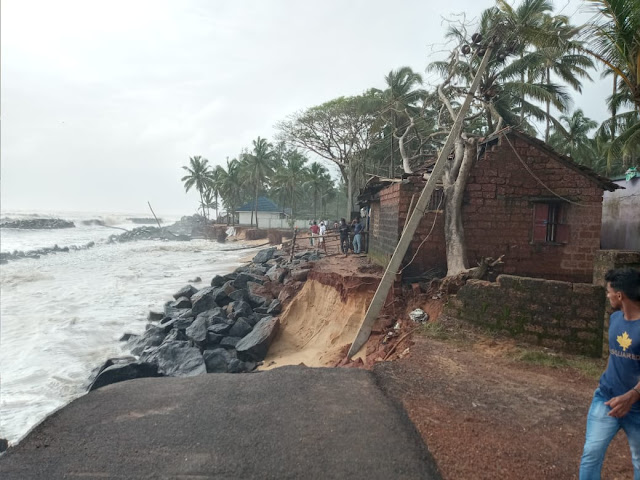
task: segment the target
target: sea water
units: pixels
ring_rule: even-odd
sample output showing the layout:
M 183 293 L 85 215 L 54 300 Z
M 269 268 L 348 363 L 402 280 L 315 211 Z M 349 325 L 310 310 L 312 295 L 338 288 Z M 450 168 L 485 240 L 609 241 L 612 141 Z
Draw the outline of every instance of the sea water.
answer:
M 108 245 L 103 239 L 119 231 L 97 226 L 81 226 L 76 228 L 57 230 L 1 230 L 1 251 L 28 250 L 45 247 L 79 245 L 95 240 L 96 246 L 91 249 L 44 255 L 37 259 L 23 259 L 0 266 L 0 436 L 14 445 L 33 427 L 53 411 L 85 393 L 86 382 L 92 370 L 111 357 L 129 354 L 125 343 L 118 340 L 126 332 L 138 334 L 144 331 L 149 309 L 160 310 L 173 293 L 196 277 L 202 277 L 202 283 L 192 283 L 197 288 L 206 287 L 214 274 L 231 272 L 252 250 L 238 249 L 239 245 L 227 244 L 223 245 L 203 239 L 186 242 L 142 241 Z M 137 226 L 114 216 L 113 224 L 133 228 Z M 63 219 L 78 220 L 72 216 L 57 215 Z M 18 218 L 4 213 L 5 217 Z

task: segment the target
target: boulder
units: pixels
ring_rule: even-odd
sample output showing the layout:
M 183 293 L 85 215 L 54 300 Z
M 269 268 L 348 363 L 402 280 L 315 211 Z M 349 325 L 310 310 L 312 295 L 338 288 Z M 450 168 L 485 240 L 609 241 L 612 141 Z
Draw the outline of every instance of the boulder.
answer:
M 253 312 L 252 308 L 251 308 L 250 304 L 244 301 L 235 301 L 230 304 L 231 313 L 228 315 L 230 319 L 235 320 L 241 317 L 246 317 L 250 316 Z
M 9 445 L 7 440 L 3 438 L 0 438 L 0 453 L 1 453 L 7 450 Z
M 172 341 L 146 352 L 142 355 L 140 360 L 149 363 L 156 365 L 159 373 L 166 376 L 184 377 L 189 376 L 194 376 L 206 373 L 206 367 L 202 355 L 197 347 L 192 347 L 188 341 Z
M 229 350 L 222 348 L 216 348 L 211 350 L 205 350 L 203 353 L 203 357 L 205 362 L 207 373 L 227 373 L 229 364 L 232 360 L 236 360 Z
M 207 338 L 207 330 L 210 325 L 209 319 L 206 317 L 198 316 L 189 327 L 185 331 L 187 338 L 193 341 L 197 344 L 203 344 Z
M 198 291 L 196 288 L 191 285 L 186 285 L 176 292 L 173 296 L 173 298 L 177 300 L 178 298 L 182 297 L 186 297 L 189 299 Z
M 140 335 L 129 333 L 124 333 L 119 339 L 119 341 L 128 341 L 134 338 L 140 337 L 138 336 Z
M 181 329 L 175 328 L 171 330 L 170 330 L 163 341 L 163 343 L 166 343 L 172 341 L 184 341 L 188 340 L 188 339 L 185 333 L 184 329 Z
M 193 315 L 197 317 L 198 314 L 216 307 L 218 306 L 215 301 L 213 295 L 215 288 L 213 287 L 207 287 L 200 290 L 191 297 L 192 306 L 191 308 Z
M 177 308 L 172 306 L 173 302 L 166 302 L 164 306 L 164 316 L 167 317 L 178 317 L 183 314 L 186 310 L 189 310 L 189 308 Z
M 223 287 L 215 288 L 214 289 L 211 294 L 216 304 L 222 306 L 226 305 L 230 300 L 230 295 L 234 293 L 235 291 L 228 293 L 227 294 L 227 290 L 231 290 L 229 289 L 225 290 L 224 285 Z
M 281 302 L 277 299 L 274 299 L 269 305 L 268 309 L 266 313 L 269 314 L 273 314 L 275 315 L 280 313 L 281 311 L 282 306 Z
M 206 347 L 209 348 L 213 346 L 218 346 L 219 344 L 226 335 L 224 334 L 220 334 L 209 331 L 207 331 L 207 334 Z
M 210 285 L 213 287 L 220 287 L 229 280 L 224 277 L 220 275 L 216 275 L 216 276 L 212 278 Z
M 230 295 L 229 296 L 232 301 L 238 301 L 243 300 L 241 301 L 249 302 L 249 292 L 244 289 L 240 289 L 242 290 L 237 290 L 235 291 Z
M 165 328 L 149 325 L 148 326 L 147 330 L 140 336 L 130 339 L 129 344 L 133 355 L 140 355 L 143 350 L 148 347 L 152 347 L 160 345 L 166 336 Z
M 268 271 L 267 271 L 266 275 L 271 281 L 275 282 L 282 283 L 288 272 L 288 269 L 276 266 L 274 266 Z
M 240 273 L 233 282 L 233 286 L 237 289 L 243 289 L 247 288 L 247 282 L 253 282 L 263 284 L 265 277 L 248 273 Z
M 309 272 L 309 270 L 303 269 L 295 269 L 297 270 L 292 270 L 291 273 L 290 277 L 291 281 L 301 281 L 303 282 L 307 280 Z
M 261 320 L 254 326 L 253 330 L 236 344 L 236 350 L 240 359 L 246 361 L 262 361 L 266 356 L 269 347 L 273 339 L 276 335 L 278 331 L 279 321 L 277 317 L 266 317 Z
M 266 266 L 253 266 L 249 271 L 249 273 L 260 276 L 264 276 L 268 270 L 270 268 Z
M 231 328 L 229 331 L 229 336 L 242 338 L 247 335 L 251 331 L 253 327 L 246 318 L 240 317 Z
M 217 307 L 206 311 L 199 314 L 197 318 L 203 317 L 208 319 L 210 325 L 221 323 L 232 323 L 227 321 L 227 314 L 225 310 L 219 307 Z
M 150 310 L 148 313 L 147 319 L 150 321 L 158 321 L 165 317 L 165 313 L 163 312 L 156 311 Z
M 260 307 L 265 306 L 266 303 L 267 305 L 268 300 L 264 296 L 252 293 L 248 293 L 248 301 L 252 308 Z
M 234 349 L 236 345 L 241 339 L 240 337 L 236 337 L 228 336 L 226 337 L 225 337 L 221 340 L 219 345 L 224 348 L 230 349 Z
M 254 313 L 266 314 L 268 309 L 268 306 L 260 306 L 262 307 L 258 307 L 254 308 Z
M 181 296 L 173 302 L 171 304 L 172 307 L 179 309 L 187 309 L 191 308 L 191 302 L 189 298 L 185 296 Z
M 155 377 L 161 376 L 156 365 L 144 362 L 134 362 L 123 364 L 115 364 L 103 369 L 92 383 L 87 391 L 92 391 L 107 385 L 136 378 Z
M 225 334 L 231 329 L 232 325 L 230 324 L 222 323 L 218 323 L 220 324 L 214 324 L 208 327 L 207 331 L 213 333 L 218 334 Z
M 227 368 L 228 373 L 242 373 L 249 372 L 253 371 L 256 367 L 256 362 L 245 362 L 235 358 L 230 361 Z
M 260 264 L 265 263 L 273 257 L 276 250 L 275 246 L 270 248 L 267 248 L 259 251 L 254 257 L 252 261 L 255 264 Z

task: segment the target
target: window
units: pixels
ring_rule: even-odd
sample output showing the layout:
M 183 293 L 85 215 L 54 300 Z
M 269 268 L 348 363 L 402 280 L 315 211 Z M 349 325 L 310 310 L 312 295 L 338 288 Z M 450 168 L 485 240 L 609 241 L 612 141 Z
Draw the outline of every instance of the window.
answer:
M 568 243 L 569 237 L 569 226 L 565 223 L 566 211 L 566 204 L 559 202 L 534 203 L 534 212 L 533 243 L 549 243 L 564 244 Z
M 431 196 L 426 212 L 438 212 L 444 210 L 444 191 L 442 187 L 436 187 Z

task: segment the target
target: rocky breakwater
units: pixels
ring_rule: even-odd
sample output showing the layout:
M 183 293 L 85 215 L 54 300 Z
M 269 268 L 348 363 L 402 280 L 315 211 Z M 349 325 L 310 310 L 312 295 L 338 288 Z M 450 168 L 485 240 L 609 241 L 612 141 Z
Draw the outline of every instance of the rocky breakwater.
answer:
M 71 251 L 84 250 L 95 246 L 95 242 L 91 241 L 84 245 L 76 245 L 60 247 L 57 244 L 52 247 L 48 247 L 35 250 L 21 251 L 16 250 L 12 252 L 0 252 L 0 264 L 5 264 L 12 260 L 18 260 L 28 258 L 38 258 L 42 255 L 61 253 L 67 253 Z
M 318 255 L 311 252 L 299 253 L 292 261 L 288 261 L 284 253 L 273 247 L 259 251 L 249 265 L 240 267 L 227 275 L 216 275 L 209 286 L 198 290 L 189 284 L 173 294 L 174 300 L 165 304 L 161 312 L 150 312 L 146 331 L 140 336 L 125 334 L 122 339 L 127 342 L 133 356 L 109 360 L 95 371 L 95 377 L 88 389 L 93 390 L 106 385 L 134 378 L 164 376 L 191 376 L 209 373 L 241 373 L 253 371 L 264 359 L 279 327 L 279 316 L 283 305 L 301 286 Z
M 54 229 L 73 228 L 76 226 L 73 222 L 55 218 L 27 219 L 14 220 L 6 217 L 0 224 L 0 228 L 27 229 Z

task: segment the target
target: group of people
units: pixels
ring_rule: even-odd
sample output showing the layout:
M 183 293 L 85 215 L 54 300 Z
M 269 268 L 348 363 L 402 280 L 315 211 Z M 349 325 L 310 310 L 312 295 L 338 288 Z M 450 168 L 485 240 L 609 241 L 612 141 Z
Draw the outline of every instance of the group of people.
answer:
M 364 228 L 359 219 L 354 219 L 349 225 L 343 217 L 339 222 L 334 222 L 333 226 L 333 230 L 339 232 L 340 246 L 340 251 L 346 255 L 352 249 L 355 254 L 360 254 L 363 250 L 362 232 Z M 311 246 L 317 249 L 322 248 L 326 252 L 326 246 L 325 237 L 327 233 L 328 222 L 324 221 L 317 222 L 313 221 L 310 226 L 310 238 Z

